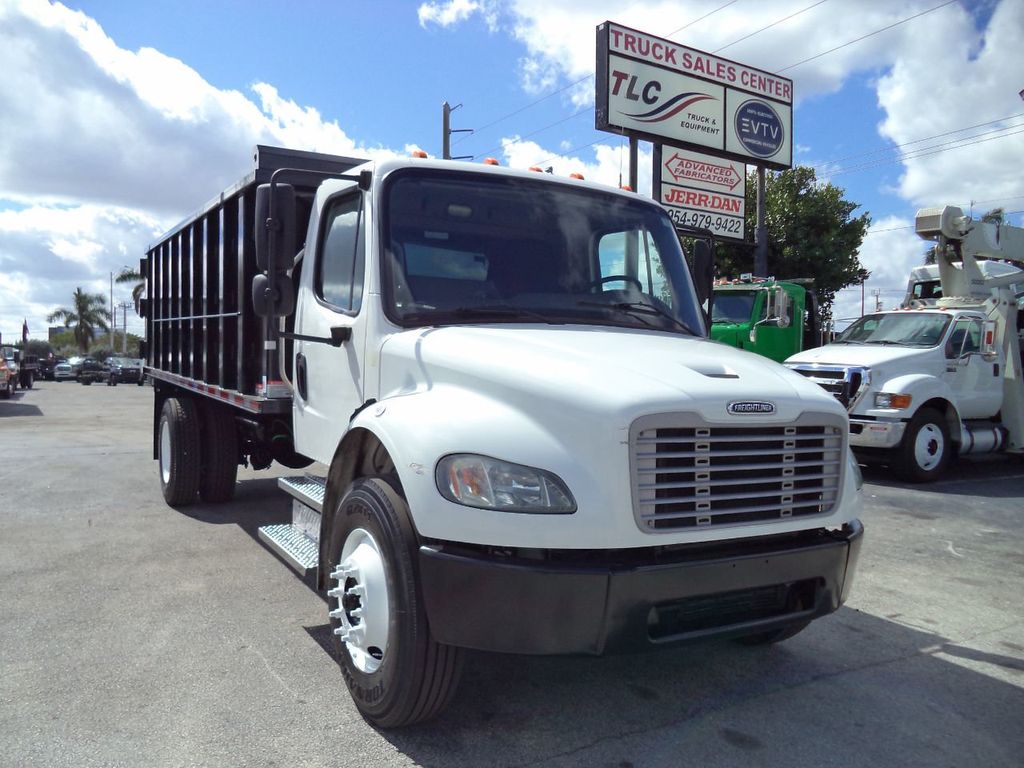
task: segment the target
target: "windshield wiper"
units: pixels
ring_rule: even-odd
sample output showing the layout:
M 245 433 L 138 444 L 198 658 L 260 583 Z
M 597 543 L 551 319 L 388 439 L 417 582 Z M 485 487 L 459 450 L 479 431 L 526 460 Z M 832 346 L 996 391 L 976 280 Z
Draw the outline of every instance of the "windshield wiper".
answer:
M 577 305 L 609 308 L 630 314 L 643 314 L 657 316 L 670 321 L 677 327 L 696 337 L 700 338 L 701 334 L 694 330 L 690 325 L 676 317 L 669 312 L 660 308 L 655 305 L 644 302 L 621 302 L 609 303 L 585 301 L 579 301 Z M 652 324 L 644 321 L 648 326 Z

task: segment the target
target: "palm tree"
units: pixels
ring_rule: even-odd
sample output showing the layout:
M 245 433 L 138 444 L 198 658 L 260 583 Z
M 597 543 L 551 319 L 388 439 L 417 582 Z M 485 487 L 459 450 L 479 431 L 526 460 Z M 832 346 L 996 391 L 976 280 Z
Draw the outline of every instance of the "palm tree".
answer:
M 86 294 L 79 286 L 73 295 L 73 305 L 72 309 L 64 308 L 59 308 L 48 316 L 48 322 L 63 320 L 65 328 L 74 326 L 74 336 L 82 353 L 87 352 L 90 344 L 95 338 L 97 328 L 107 332 L 109 328 L 107 322 L 110 318 L 110 312 L 104 307 L 105 297 L 101 294 Z
M 132 290 L 133 303 L 137 314 L 140 314 L 140 302 L 146 286 L 144 276 L 136 269 L 125 266 L 114 280 L 118 283 L 134 283 Z

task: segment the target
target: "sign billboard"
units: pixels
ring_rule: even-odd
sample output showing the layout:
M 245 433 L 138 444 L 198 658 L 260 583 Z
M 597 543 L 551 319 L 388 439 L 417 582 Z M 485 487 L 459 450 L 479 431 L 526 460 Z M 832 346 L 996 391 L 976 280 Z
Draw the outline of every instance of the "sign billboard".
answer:
M 791 80 L 609 22 L 597 26 L 597 55 L 596 128 L 657 142 L 665 141 L 735 160 L 780 170 L 792 167 L 792 111 L 793 89 Z
M 654 155 L 655 197 L 667 211 L 677 226 L 708 230 L 718 239 L 730 239 L 743 240 L 745 236 L 745 216 L 746 186 L 745 163 L 729 160 L 668 145 L 656 145 Z

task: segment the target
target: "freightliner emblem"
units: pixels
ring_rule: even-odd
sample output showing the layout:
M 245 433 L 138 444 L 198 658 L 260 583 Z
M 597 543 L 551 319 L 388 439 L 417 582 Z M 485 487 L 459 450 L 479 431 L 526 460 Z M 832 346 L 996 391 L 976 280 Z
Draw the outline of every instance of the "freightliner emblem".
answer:
M 773 403 L 765 401 L 736 401 L 728 404 L 727 409 L 730 414 L 774 414 L 776 409 Z

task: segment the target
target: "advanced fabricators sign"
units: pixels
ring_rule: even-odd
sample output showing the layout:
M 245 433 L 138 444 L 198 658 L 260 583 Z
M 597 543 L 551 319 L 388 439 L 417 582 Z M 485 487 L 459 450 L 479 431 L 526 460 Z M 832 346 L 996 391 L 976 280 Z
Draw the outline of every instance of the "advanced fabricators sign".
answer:
M 784 78 L 606 21 L 597 27 L 597 55 L 596 128 L 657 142 L 666 141 L 729 158 L 778 170 L 792 167 L 792 81 Z
M 744 224 L 746 184 L 745 163 L 720 158 L 667 145 L 656 145 L 654 154 L 655 170 L 655 197 L 667 211 L 677 226 L 710 231 L 716 238 L 743 240 L 745 236 Z

